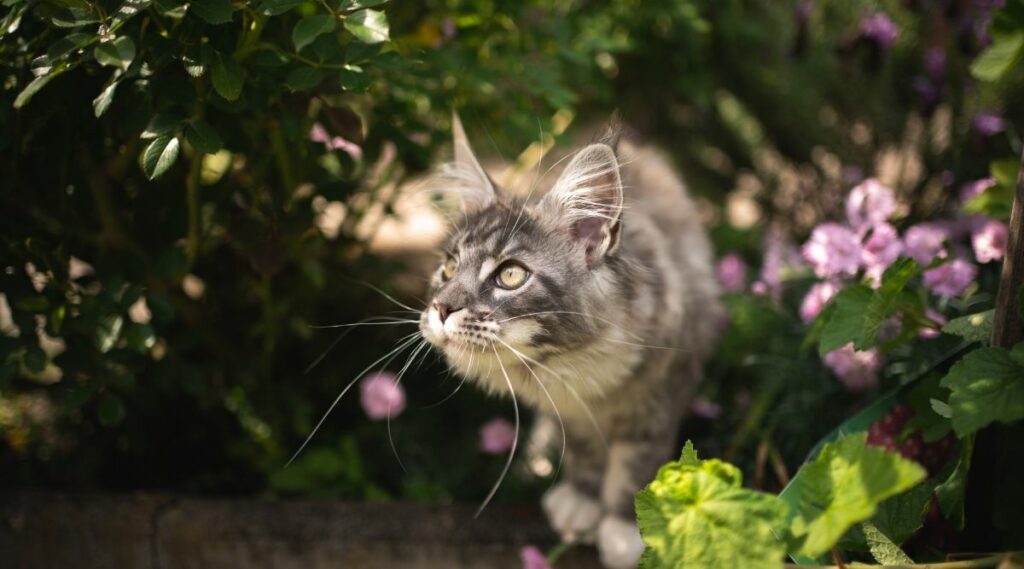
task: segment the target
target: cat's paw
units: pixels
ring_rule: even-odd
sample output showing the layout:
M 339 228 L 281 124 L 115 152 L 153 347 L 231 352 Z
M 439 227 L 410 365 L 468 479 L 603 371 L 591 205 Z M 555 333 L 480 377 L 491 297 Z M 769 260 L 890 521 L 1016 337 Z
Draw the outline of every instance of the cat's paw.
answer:
M 571 482 L 563 481 L 556 485 L 544 495 L 541 503 L 551 525 L 561 536 L 565 542 L 572 542 L 581 541 L 585 543 L 593 543 L 594 537 L 593 531 L 597 526 L 603 514 L 599 501 L 580 491 Z
M 597 533 L 597 545 L 601 561 L 608 569 L 635 569 L 644 550 L 644 544 L 642 540 L 636 523 L 632 520 L 617 516 L 609 515 L 600 522 Z

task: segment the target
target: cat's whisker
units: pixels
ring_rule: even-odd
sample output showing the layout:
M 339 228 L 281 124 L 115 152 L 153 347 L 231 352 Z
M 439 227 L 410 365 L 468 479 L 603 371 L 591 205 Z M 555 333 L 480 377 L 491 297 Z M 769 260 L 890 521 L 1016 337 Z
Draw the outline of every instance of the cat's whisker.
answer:
M 399 319 L 395 319 L 378 321 L 364 321 L 351 323 L 328 325 L 309 325 L 308 327 L 312 329 L 325 329 L 346 328 L 362 326 L 380 326 L 389 325 L 412 324 L 418 324 L 419 320 L 407 319 Z
M 419 330 L 404 337 L 399 340 L 400 345 L 372 363 L 354 377 L 334 400 L 310 433 L 285 465 L 285 469 L 294 461 L 315 435 L 331 413 L 346 394 L 364 374 L 386 359 L 399 353 L 413 344 L 420 335 Z
M 373 284 L 357 279 L 351 279 L 357 283 L 367 287 L 383 296 L 386 299 L 398 306 L 414 314 L 419 314 L 423 312 L 399 301 L 389 294 Z M 427 303 L 421 299 L 416 299 L 421 301 L 425 306 Z
M 422 349 L 428 345 L 426 341 L 421 337 L 418 345 L 411 354 L 396 377 L 396 386 L 400 386 L 402 378 Z M 391 449 L 397 461 L 403 472 L 408 472 L 399 455 L 393 438 L 391 426 L 391 413 L 389 408 L 386 421 L 386 425 L 388 438 Z
M 529 365 L 520 352 L 499 338 L 494 338 L 510 351 L 523 365 L 535 380 L 549 401 L 558 420 L 561 432 L 562 444 L 558 463 L 553 475 L 552 484 L 553 485 L 562 466 L 565 454 L 567 441 L 566 433 L 564 423 L 561 414 L 550 393 L 541 380 Z
M 486 507 L 494 496 L 507 474 L 513 461 L 519 438 L 520 422 L 519 408 L 512 383 L 504 366 L 501 361 L 495 345 L 491 344 L 492 349 L 508 388 L 512 399 L 514 414 L 514 435 L 508 458 L 504 467 L 497 481 L 476 512 L 474 517 L 478 517 Z

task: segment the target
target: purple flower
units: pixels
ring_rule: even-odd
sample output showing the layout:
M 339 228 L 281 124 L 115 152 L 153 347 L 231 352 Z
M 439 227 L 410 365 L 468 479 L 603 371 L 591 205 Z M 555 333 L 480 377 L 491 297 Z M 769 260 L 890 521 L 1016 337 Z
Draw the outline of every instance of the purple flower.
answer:
M 859 27 L 862 36 L 877 43 L 881 48 L 888 48 L 896 41 L 899 35 L 899 30 L 895 23 L 890 19 L 888 15 L 882 12 L 878 12 L 865 16 L 861 21 Z
M 990 188 L 995 186 L 997 182 L 996 182 L 995 178 L 989 177 L 966 183 L 962 186 L 959 197 L 962 204 L 966 204 L 967 203 Z
M 882 223 L 873 228 L 870 235 L 863 245 L 861 260 L 867 274 L 876 284 L 880 284 L 882 275 L 886 269 L 895 261 L 902 252 L 903 246 L 900 240 L 896 229 L 888 223 Z
M 825 223 L 814 229 L 809 240 L 804 244 L 801 250 L 804 258 L 813 268 L 816 275 L 823 278 L 854 275 L 859 267 L 861 255 L 861 246 L 857 235 L 847 227 L 833 223 Z
M 819 315 L 821 311 L 836 294 L 839 290 L 839 286 L 831 282 L 826 281 L 814 284 L 810 289 L 802 301 L 799 309 L 799 313 L 802 321 L 806 324 L 811 322 Z
M 923 277 L 924 285 L 932 292 L 937 295 L 950 297 L 962 294 L 975 278 L 977 273 L 977 268 L 968 261 L 961 259 L 955 259 L 949 262 L 924 272 Z
M 395 375 L 389 372 L 379 372 L 368 376 L 360 382 L 360 402 L 367 416 L 375 420 L 398 416 L 405 409 L 405 392 L 397 382 Z
M 720 416 L 722 409 L 720 405 L 708 399 L 702 397 L 698 397 L 691 402 L 690 410 L 695 416 L 707 419 L 715 419 Z
M 927 308 L 924 315 L 932 322 L 940 326 L 946 323 L 947 319 L 938 311 L 932 308 Z M 937 337 L 941 335 L 941 331 L 935 328 L 923 327 L 918 332 L 919 337 L 928 339 Z
M 480 438 L 480 450 L 488 454 L 501 454 L 507 452 L 512 446 L 516 435 L 514 427 L 507 420 L 500 418 L 495 418 L 482 425 L 479 432 Z
M 717 266 L 717 275 L 724 291 L 729 293 L 741 292 L 746 287 L 746 279 L 747 269 L 746 265 L 740 256 L 734 253 L 727 253 L 719 262 Z
M 442 21 L 440 26 L 444 40 L 448 41 L 454 38 L 457 32 L 457 27 L 453 17 L 447 16 Z
M 995 111 L 985 111 L 976 114 L 972 120 L 972 127 L 976 133 L 982 137 L 987 138 L 996 135 L 1004 130 L 1004 120 L 1001 114 Z
M 932 79 L 937 81 L 941 80 L 945 72 L 946 58 L 946 53 L 944 49 L 940 47 L 934 47 L 927 51 L 924 57 L 924 66 L 927 73 Z
M 782 282 L 786 273 L 791 271 L 803 264 L 800 255 L 800 251 L 787 240 L 781 237 L 776 233 L 770 233 L 765 240 L 765 247 L 761 271 L 759 277 L 759 282 L 752 285 L 752 290 L 757 294 L 761 295 L 769 293 L 776 297 L 781 294 Z M 762 289 L 760 293 L 756 291 Z
M 1006 252 L 1008 236 L 1007 224 L 993 220 L 987 220 L 972 232 L 972 244 L 977 261 L 982 264 L 997 260 L 1002 259 Z
M 759 296 L 764 296 L 768 294 L 769 290 L 767 284 L 759 280 L 752 283 L 751 287 L 751 291 L 754 295 Z
M 536 547 L 532 545 L 528 545 L 523 547 L 520 551 L 520 557 L 522 564 L 522 569 L 551 569 L 543 553 Z
M 948 234 L 946 230 L 937 224 L 931 223 L 924 223 L 910 227 L 904 234 L 905 253 L 922 265 L 929 263 L 937 257 L 944 257 L 946 253 L 943 246 Z
M 311 128 L 309 135 L 311 141 L 322 143 L 329 150 L 342 150 L 349 154 L 353 159 L 360 159 L 362 156 L 362 150 L 360 146 L 340 136 L 331 137 L 321 123 L 315 123 Z
M 852 342 L 825 355 L 824 362 L 850 391 L 859 392 L 874 388 L 878 383 L 878 377 L 877 373 L 882 364 L 882 358 L 875 349 L 863 351 L 856 351 Z
M 883 223 L 891 217 L 896 211 L 896 202 L 892 190 L 882 184 L 874 177 L 861 183 L 852 189 L 846 200 L 846 214 L 849 224 L 858 231 Z
M 936 85 L 931 79 L 923 76 L 916 76 L 913 81 L 913 87 L 920 97 L 921 102 L 926 111 L 931 111 L 941 101 L 942 93 L 942 89 L 940 85 Z

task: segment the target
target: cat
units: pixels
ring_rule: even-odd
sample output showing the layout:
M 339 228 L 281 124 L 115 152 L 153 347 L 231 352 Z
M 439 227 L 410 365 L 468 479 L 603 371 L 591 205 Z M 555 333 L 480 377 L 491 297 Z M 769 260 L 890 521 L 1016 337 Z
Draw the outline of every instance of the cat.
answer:
M 658 152 L 621 141 L 617 127 L 575 153 L 549 191 L 537 198 L 518 196 L 497 186 L 476 159 L 457 115 L 453 120 L 454 162 L 444 166 L 432 183 L 461 199 L 462 219 L 454 223 L 442 247 L 442 261 L 431 277 L 428 304 L 419 317 L 423 338 L 442 352 L 449 367 L 489 392 L 509 394 L 531 405 L 542 415 L 564 426 L 564 476 L 541 499 L 551 525 L 566 540 L 595 541 L 603 564 L 613 569 L 635 567 L 644 547 L 635 523 L 634 494 L 653 478 L 659 466 L 675 456 L 679 422 L 702 377 L 702 361 L 713 347 L 720 316 L 710 245 L 682 181 Z

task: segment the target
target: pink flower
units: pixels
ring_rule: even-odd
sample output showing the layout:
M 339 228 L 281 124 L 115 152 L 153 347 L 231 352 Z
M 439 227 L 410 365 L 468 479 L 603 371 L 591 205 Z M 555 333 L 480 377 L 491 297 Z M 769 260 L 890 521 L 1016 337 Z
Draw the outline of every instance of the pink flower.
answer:
M 514 426 L 504 419 L 500 418 L 495 418 L 484 424 L 480 429 L 480 448 L 484 453 L 491 454 L 501 454 L 507 452 L 512 446 L 515 436 Z
M 707 419 L 715 419 L 720 416 L 722 409 L 720 405 L 706 398 L 699 397 L 691 401 L 690 410 L 695 416 Z
M 880 183 L 877 179 L 871 178 L 853 188 L 847 198 L 846 205 L 846 213 L 847 219 L 851 226 L 859 232 L 869 227 L 883 223 L 891 217 L 896 211 L 896 202 L 892 190 Z
M 956 296 L 961 295 L 976 277 L 977 269 L 973 264 L 962 259 L 954 259 L 954 260 L 924 272 L 923 277 L 924 285 L 934 294 L 942 296 Z
M 368 376 L 360 382 L 360 402 L 367 416 L 375 420 L 398 416 L 405 408 L 405 392 L 397 382 L 395 375 L 389 372 L 379 372 Z
M 529 545 L 523 547 L 520 551 L 520 557 L 522 564 L 522 569 L 551 569 L 543 553 L 535 546 Z
M 924 223 L 910 227 L 905 233 L 904 238 L 905 253 L 923 265 L 929 263 L 937 257 L 944 257 L 946 253 L 943 245 L 947 237 L 947 231 L 938 225 L 930 223 Z
M 896 229 L 888 223 L 882 223 L 874 226 L 869 237 L 864 243 L 861 258 L 862 263 L 866 270 L 867 276 L 873 280 L 876 285 L 881 283 L 881 278 L 886 268 L 894 262 L 902 252 L 903 248 Z
M 877 12 L 864 17 L 860 23 L 860 32 L 864 37 L 874 41 L 882 48 L 888 48 L 896 41 L 899 36 L 899 29 L 893 21 L 889 18 L 887 14 L 881 12 Z
M 342 150 L 349 154 L 353 159 L 360 159 L 362 156 L 362 150 L 360 146 L 340 136 L 331 137 L 324 127 L 321 123 L 314 123 L 309 134 L 309 140 L 321 143 L 329 150 Z
M 827 281 L 817 283 L 812 286 L 802 301 L 799 311 L 801 319 L 805 324 L 813 321 L 819 315 L 821 311 L 836 294 L 840 288 L 836 284 Z
M 745 288 L 747 268 L 746 265 L 740 256 L 734 253 L 727 253 L 719 262 L 717 266 L 717 275 L 724 291 L 732 293 L 740 292 Z
M 924 315 L 932 322 L 940 326 L 946 323 L 947 321 L 943 314 L 932 308 L 927 308 Z M 928 339 L 937 337 L 941 335 L 941 330 L 933 328 L 923 327 L 918 332 L 919 337 Z
M 995 111 L 984 111 L 975 115 L 971 124 L 974 130 L 981 136 L 986 138 L 996 135 L 1004 130 L 1004 120 L 1001 114 Z
M 759 296 L 766 296 L 769 291 L 768 286 L 764 282 L 759 280 L 754 282 L 751 286 L 751 291 L 754 295 Z
M 961 187 L 960 196 L 960 200 L 963 205 L 970 201 L 975 197 L 981 194 L 990 188 L 995 186 L 997 182 L 994 178 L 989 177 L 966 183 Z
M 996 260 L 1002 259 L 1006 252 L 1008 236 L 1008 229 L 1006 224 L 993 220 L 988 220 L 978 227 L 972 233 L 972 243 L 975 255 L 979 263 L 983 264 Z
M 852 276 L 858 271 L 861 255 L 861 246 L 857 237 L 849 228 L 833 223 L 827 223 L 818 226 L 813 231 L 809 240 L 803 245 L 802 250 L 803 257 L 813 268 L 816 275 L 825 278 L 845 275 Z
M 762 266 L 759 277 L 760 285 L 756 282 L 751 289 L 764 287 L 761 293 L 754 289 L 755 294 L 763 295 L 770 292 L 774 296 L 781 294 L 782 283 L 785 273 L 803 265 L 800 255 L 800 251 L 787 240 L 781 237 L 776 233 L 770 233 L 765 240 L 765 246 Z
M 856 392 L 864 391 L 875 387 L 878 383 L 877 373 L 882 364 L 882 358 L 875 349 L 863 351 L 855 351 L 852 342 L 825 355 L 824 362 L 836 375 L 841 382 L 851 391 Z

